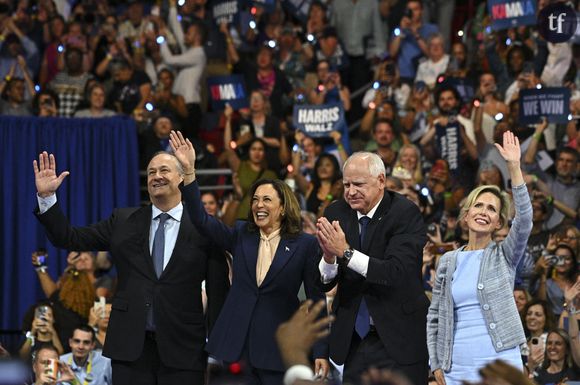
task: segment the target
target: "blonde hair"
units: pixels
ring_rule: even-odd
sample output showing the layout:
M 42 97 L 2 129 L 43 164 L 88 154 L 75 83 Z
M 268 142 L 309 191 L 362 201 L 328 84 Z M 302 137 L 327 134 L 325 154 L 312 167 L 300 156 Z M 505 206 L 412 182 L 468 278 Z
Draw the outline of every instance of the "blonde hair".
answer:
M 510 201 L 508 197 L 498 186 L 492 185 L 484 185 L 476 188 L 468 195 L 463 204 L 460 211 L 459 218 L 460 221 L 463 221 L 469 209 L 472 207 L 479 196 L 485 193 L 490 193 L 494 195 L 499 199 L 500 203 L 500 213 L 501 228 L 507 225 L 509 217 L 510 207 Z
M 412 149 L 415 153 L 417 160 L 415 168 L 412 172 L 415 183 L 421 183 L 423 180 L 423 176 L 421 166 L 421 156 L 419 148 L 415 145 L 410 143 L 402 145 L 398 153 L 397 159 L 394 167 L 402 167 L 401 160 L 402 154 L 405 149 Z

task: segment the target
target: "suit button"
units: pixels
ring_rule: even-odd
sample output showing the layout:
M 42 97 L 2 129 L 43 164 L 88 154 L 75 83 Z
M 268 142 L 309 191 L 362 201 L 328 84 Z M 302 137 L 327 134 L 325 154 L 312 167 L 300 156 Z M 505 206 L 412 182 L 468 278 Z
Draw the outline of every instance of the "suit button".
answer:
M 146 303 L 145 304 L 146 307 L 151 307 L 151 303 L 148 302 Z
M 480 290 L 482 290 L 484 287 L 485 286 L 481 283 L 477 285 L 477 288 Z
M 502 348 L 503 347 L 503 343 L 502 342 L 498 342 L 496 345 L 497 348 Z
M 484 304 L 483 307 L 484 310 L 489 310 L 490 308 L 491 307 L 487 304 Z
M 489 326 L 489 328 L 493 330 L 494 329 L 496 328 L 496 324 L 494 323 L 490 323 Z

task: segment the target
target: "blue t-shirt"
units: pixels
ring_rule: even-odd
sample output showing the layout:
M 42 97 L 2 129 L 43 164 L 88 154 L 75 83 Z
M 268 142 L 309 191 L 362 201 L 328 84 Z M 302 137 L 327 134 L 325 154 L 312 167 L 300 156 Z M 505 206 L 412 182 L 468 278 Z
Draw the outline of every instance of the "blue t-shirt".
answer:
M 419 60 L 423 55 L 423 54 L 413 34 L 408 31 L 402 31 L 405 35 L 400 47 L 398 57 L 398 66 L 401 78 L 415 78 Z M 419 34 L 425 42 L 431 34 L 440 32 L 435 24 L 425 23 L 419 28 Z M 392 40 L 395 36 L 394 34 L 391 37 Z

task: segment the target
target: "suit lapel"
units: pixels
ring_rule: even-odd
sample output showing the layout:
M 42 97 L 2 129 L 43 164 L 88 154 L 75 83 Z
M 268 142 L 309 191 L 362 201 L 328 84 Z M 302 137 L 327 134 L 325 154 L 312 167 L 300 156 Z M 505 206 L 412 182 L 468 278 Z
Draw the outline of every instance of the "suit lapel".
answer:
M 172 268 L 177 264 L 178 256 L 178 251 L 186 249 L 189 238 L 194 231 L 193 225 L 190 220 L 188 216 L 187 211 L 184 206 L 184 208 L 181 219 L 179 223 L 179 229 L 178 234 L 175 245 L 173 249 L 172 254 L 167 265 L 164 269 L 160 277 L 161 280 L 168 272 Z
M 367 252 L 372 241 L 375 232 L 386 215 L 389 209 L 391 204 L 391 200 L 389 195 L 386 190 L 384 196 L 375 213 L 371 221 L 369 222 L 362 247 L 362 252 Z
M 255 284 L 257 282 L 256 275 L 256 270 L 257 258 L 259 243 L 259 234 L 254 232 L 249 232 L 244 234 L 242 238 L 242 243 L 244 258 L 250 277 Z
M 271 265 L 262 283 L 261 287 L 266 286 L 269 282 L 273 280 L 277 274 L 281 271 L 294 254 L 298 246 L 295 243 L 295 238 L 289 238 L 283 237 L 279 243 Z
M 152 218 L 152 206 L 149 205 L 136 211 L 133 215 L 132 219 L 135 223 L 136 234 L 138 234 L 141 251 L 142 261 L 146 272 L 153 279 L 157 279 L 149 246 L 150 230 Z
M 352 248 L 356 250 L 360 250 L 359 228 L 359 224 L 357 215 L 357 211 L 351 209 L 349 212 L 348 217 L 346 221 L 345 227 L 343 230 L 346 236 L 347 242 L 350 246 Z

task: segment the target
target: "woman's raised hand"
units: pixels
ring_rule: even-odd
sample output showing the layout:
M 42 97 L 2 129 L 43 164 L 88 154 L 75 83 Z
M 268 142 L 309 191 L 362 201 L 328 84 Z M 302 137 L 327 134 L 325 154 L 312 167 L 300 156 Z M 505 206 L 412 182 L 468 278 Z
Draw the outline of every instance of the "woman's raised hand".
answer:
M 503 146 L 496 143 L 495 146 L 507 163 L 519 163 L 521 156 L 521 152 L 519 140 L 511 131 L 506 131 L 503 135 Z

